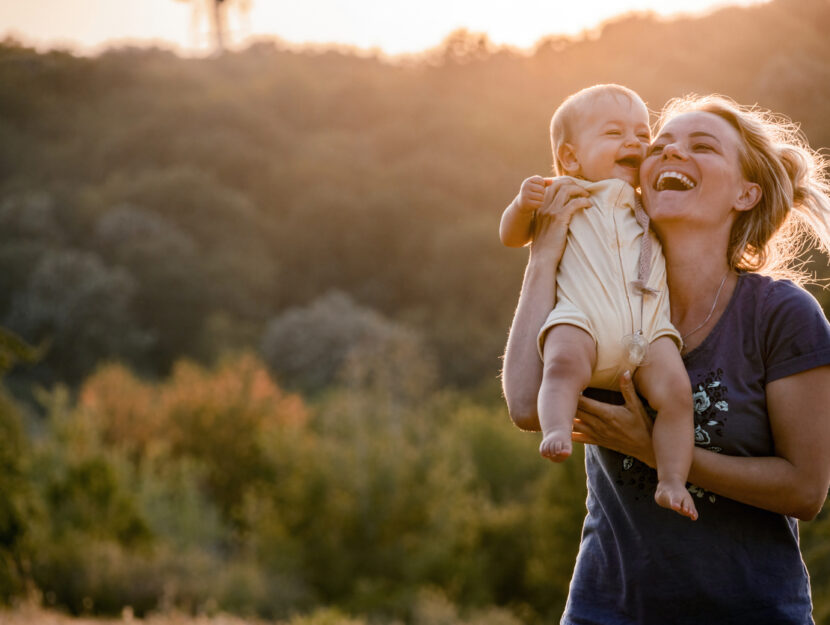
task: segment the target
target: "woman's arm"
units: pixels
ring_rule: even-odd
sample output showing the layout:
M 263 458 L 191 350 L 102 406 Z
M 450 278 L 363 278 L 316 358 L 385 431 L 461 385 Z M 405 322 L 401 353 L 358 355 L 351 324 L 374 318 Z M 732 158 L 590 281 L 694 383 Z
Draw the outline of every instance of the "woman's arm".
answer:
M 830 485 L 830 365 L 812 369 L 774 381 L 767 386 L 767 403 L 776 456 L 764 457 L 730 456 L 695 447 L 689 481 L 707 490 L 753 506 L 805 520 L 813 519 L 821 509 Z M 638 458 L 650 466 L 655 466 L 650 434 L 650 422 L 629 378 L 624 378 L 620 385 L 627 404 L 623 406 L 613 406 L 585 398 L 580 401 L 580 410 L 574 426 L 574 441 L 601 445 Z
M 806 371 L 771 382 L 766 389 L 767 405 L 776 456 L 761 458 L 738 458 L 696 450 L 695 461 L 689 476 L 690 481 L 706 489 L 749 504 L 805 520 L 813 519 L 822 508 L 830 485 L 830 365 Z
M 568 225 L 574 212 L 590 206 L 587 191 L 570 181 L 555 179 L 548 191 L 552 199 L 537 211 L 536 228 L 519 300 L 508 338 L 504 359 L 502 382 L 509 413 L 514 423 L 523 430 L 540 430 L 536 403 L 542 375 L 542 363 L 538 355 L 537 335 L 555 302 L 555 282 L 557 267 L 566 246 Z

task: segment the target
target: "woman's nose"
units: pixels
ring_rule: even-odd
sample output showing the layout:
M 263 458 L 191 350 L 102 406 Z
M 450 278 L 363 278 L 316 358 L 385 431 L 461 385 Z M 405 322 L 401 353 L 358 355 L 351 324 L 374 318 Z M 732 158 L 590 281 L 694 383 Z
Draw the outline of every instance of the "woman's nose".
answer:
M 662 154 L 665 160 L 672 158 L 676 158 L 681 160 L 685 160 L 686 156 L 684 152 L 674 143 L 669 143 L 663 147 Z

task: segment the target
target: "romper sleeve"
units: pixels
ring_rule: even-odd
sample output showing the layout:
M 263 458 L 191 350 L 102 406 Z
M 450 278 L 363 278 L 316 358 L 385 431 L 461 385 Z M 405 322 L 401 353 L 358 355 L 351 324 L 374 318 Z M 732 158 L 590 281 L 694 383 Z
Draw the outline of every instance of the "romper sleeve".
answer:
M 830 327 L 823 311 L 814 297 L 804 289 L 787 280 L 781 280 L 772 282 L 763 301 L 760 331 L 766 370 L 766 383 L 817 367 L 830 364 Z

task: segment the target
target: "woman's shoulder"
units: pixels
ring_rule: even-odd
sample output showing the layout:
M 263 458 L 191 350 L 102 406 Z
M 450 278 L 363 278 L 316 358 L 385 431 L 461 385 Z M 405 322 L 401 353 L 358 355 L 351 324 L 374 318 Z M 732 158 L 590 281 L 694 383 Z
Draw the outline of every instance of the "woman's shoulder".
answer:
M 830 357 L 830 326 L 818 301 L 805 289 L 789 280 L 773 278 L 758 274 L 746 273 L 741 275 L 741 290 L 743 307 L 754 314 L 753 325 L 759 346 L 768 370 L 769 380 L 796 372 L 807 364 L 814 366 L 825 363 Z
M 801 286 L 788 279 L 778 279 L 762 274 L 747 272 L 740 275 L 742 301 L 750 300 L 757 306 L 763 318 L 785 314 L 804 314 L 813 315 L 818 314 L 824 319 L 824 314 L 819 303 L 811 293 Z

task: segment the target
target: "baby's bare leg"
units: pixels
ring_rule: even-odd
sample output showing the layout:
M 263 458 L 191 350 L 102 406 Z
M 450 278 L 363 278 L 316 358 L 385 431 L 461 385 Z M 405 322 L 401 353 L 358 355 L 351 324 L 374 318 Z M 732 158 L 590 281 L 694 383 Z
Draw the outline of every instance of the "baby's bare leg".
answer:
M 635 376 L 635 383 L 639 391 L 657 413 L 653 431 L 653 443 L 657 465 L 658 481 L 655 499 L 659 505 L 673 510 L 694 520 L 698 517 L 692 497 L 686 488 L 687 476 L 691 465 L 694 444 L 693 407 L 690 381 L 675 343 L 668 337 L 661 337 L 650 344 L 648 362 L 638 370 Z
M 569 325 L 556 325 L 546 335 L 543 351 L 544 357 L 543 377 L 538 397 L 537 409 L 543 434 L 543 440 L 540 446 L 541 455 L 555 462 L 562 462 L 572 454 L 572 446 L 571 435 L 579 394 L 589 383 L 596 360 L 596 348 L 593 338 L 582 329 Z

